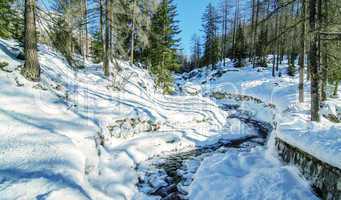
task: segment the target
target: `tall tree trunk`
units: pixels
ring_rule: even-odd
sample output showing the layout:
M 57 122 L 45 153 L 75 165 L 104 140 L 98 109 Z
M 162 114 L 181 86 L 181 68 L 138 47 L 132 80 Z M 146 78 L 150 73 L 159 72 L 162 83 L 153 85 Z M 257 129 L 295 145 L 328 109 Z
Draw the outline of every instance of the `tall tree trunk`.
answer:
M 227 44 L 228 28 L 228 0 L 224 0 L 223 3 L 223 10 L 222 28 L 222 47 L 221 58 L 223 62 L 223 66 L 226 66 L 226 60 L 227 48 Z
M 110 53 L 109 55 L 110 36 L 110 32 L 109 34 L 110 28 L 110 24 L 109 19 L 110 21 L 109 14 L 109 1 L 111 0 L 105 0 L 105 25 L 104 23 L 105 29 L 105 34 L 104 51 L 103 59 L 104 71 L 104 75 L 107 77 L 109 77 L 110 74 L 109 69 L 109 59 Z
M 84 17 L 85 11 L 84 12 L 85 8 L 85 5 L 84 7 L 85 0 L 80 0 L 80 4 L 81 20 L 80 26 L 79 29 L 80 27 L 79 33 L 80 31 L 80 38 L 78 39 L 80 39 L 79 43 L 80 41 L 81 54 L 83 58 L 83 64 L 85 63 L 86 57 L 86 53 L 85 36 L 85 28 L 84 30 L 85 22 L 84 24 L 85 20 L 85 15 Z
M 104 11 L 103 0 L 99 0 L 100 18 L 100 36 L 102 47 L 103 52 L 104 52 L 105 46 L 105 15 Z M 104 57 L 104 55 L 101 56 Z
M 239 10 L 239 0 L 236 0 L 236 7 L 234 19 L 233 25 L 232 46 L 232 54 L 233 60 L 236 56 L 235 54 L 236 42 L 236 29 L 238 24 Z
M 323 46 L 323 51 L 324 51 L 322 55 L 322 61 L 321 70 L 322 74 L 321 79 L 322 77 L 321 84 L 321 101 L 326 101 L 327 99 L 327 89 L 328 67 L 328 56 L 327 58 L 328 49 L 326 44 L 324 41 Z
M 85 28 L 84 26 L 85 30 L 85 53 L 86 59 L 89 55 L 89 40 L 88 33 L 89 35 L 88 30 L 88 9 L 87 0 L 84 0 L 84 16 Z
M 253 61 L 254 47 L 255 46 L 254 41 L 254 32 L 253 32 L 255 29 L 255 4 L 256 4 L 255 0 L 252 0 L 252 7 L 251 24 L 251 29 L 250 33 L 251 37 L 251 48 L 249 50 L 249 60 L 252 64 Z
M 326 101 L 327 99 L 327 93 L 326 88 L 327 90 L 328 68 L 328 46 L 326 41 L 323 41 L 322 46 L 323 51 L 322 56 L 322 64 L 321 66 L 322 70 L 322 75 L 321 94 L 321 101 Z M 328 22 L 328 9 L 327 0 L 325 0 L 324 3 L 324 8 L 323 8 L 325 11 L 324 15 L 322 17 L 322 2 L 319 2 L 320 5 L 319 6 L 320 11 L 319 12 L 319 16 L 320 16 L 322 20 L 321 25 L 322 23 L 324 27 L 326 27 Z M 323 28 L 325 32 L 327 31 L 326 28 Z
M 113 19 L 114 15 L 113 11 L 114 1 L 112 0 L 108 0 L 108 9 L 107 13 L 108 19 L 108 25 L 109 43 L 108 50 L 109 60 L 112 61 L 113 57 L 113 45 L 114 41 L 113 32 Z
M 256 44 L 257 40 L 258 21 L 260 6 L 259 0 L 256 0 L 256 8 L 255 13 L 254 24 L 253 41 L 254 46 L 252 47 L 254 48 L 253 52 L 253 56 L 252 61 L 253 67 L 255 67 L 255 58 L 256 60 L 255 49 L 257 48 Z
M 340 80 L 336 80 L 335 83 L 335 85 L 333 95 L 334 96 L 336 97 L 338 94 L 338 88 Z
M 279 14 L 281 13 L 277 13 L 276 16 L 276 22 L 277 26 L 276 31 L 276 72 L 280 71 L 279 70 L 279 65 L 280 59 L 279 61 L 280 47 L 281 37 L 278 37 L 278 34 L 281 29 L 280 29 L 282 24 L 281 23 L 282 15 Z
M 133 2 L 132 17 L 132 23 L 131 38 L 131 53 L 130 58 L 132 65 L 134 62 L 134 52 L 135 46 L 134 48 L 135 36 L 135 0 L 133 0 L 132 4 Z
M 25 39 L 24 43 L 25 61 L 24 67 L 22 70 L 22 75 L 26 78 L 33 81 L 39 81 L 40 79 L 40 69 L 37 52 L 37 40 L 35 14 L 36 5 L 35 4 L 35 0 L 25 0 Z
M 319 68 L 318 46 L 318 38 L 317 27 L 318 23 L 317 18 L 317 0 L 309 0 L 309 21 L 310 31 L 312 35 L 310 43 L 310 49 L 309 56 L 311 71 L 311 120 L 314 121 L 319 122 L 320 120 L 320 88 L 319 83 L 320 85 Z
M 301 19 L 303 20 L 301 26 L 300 48 L 300 52 L 299 69 L 299 102 L 302 103 L 304 102 L 304 73 L 305 65 L 304 67 L 305 59 L 305 39 L 306 25 L 305 21 L 306 15 L 306 5 L 305 1 L 307 0 L 302 0 L 302 8 Z

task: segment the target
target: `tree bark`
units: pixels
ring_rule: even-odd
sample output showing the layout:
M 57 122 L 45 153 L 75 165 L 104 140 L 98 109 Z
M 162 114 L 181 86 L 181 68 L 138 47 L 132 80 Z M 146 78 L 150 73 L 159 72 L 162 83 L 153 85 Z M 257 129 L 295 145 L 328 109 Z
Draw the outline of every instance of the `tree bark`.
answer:
M 135 0 L 133 0 L 132 4 L 133 2 L 132 17 L 132 28 L 131 32 L 132 30 L 131 35 L 131 53 L 130 58 L 132 65 L 134 62 L 134 52 L 135 46 L 134 48 L 135 36 Z
M 84 14 L 85 28 L 84 26 L 85 30 L 85 53 L 86 59 L 89 55 L 89 40 L 88 33 L 89 35 L 88 30 L 88 9 L 87 0 L 84 0 Z
M 318 47 L 318 38 L 317 27 L 318 23 L 317 18 L 317 0 L 309 0 L 309 20 L 310 32 L 312 33 L 312 37 L 310 43 L 310 49 L 309 56 L 311 71 L 311 120 L 314 121 L 319 122 L 320 120 L 320 85 L 319 68 Z
M 105 45 L 105 31 L 104 27 L 105 21 L 105 16 L 104 11 L 103 0 L 99 0 L 100 18 L 100 35 L 102 46 L 103 51 L 104 53 Z
M 333 95 L 334 96 L 336 97 L 338 94 L 338 92 L 339 80 L 337 80 L 336 79 L 335 84 Z
M 254 24 L 253 41 L 253 45 L 254 43 L 253 48 L 254 48 L 253 53 L 252 63 L 253 67 L 255 67 L 255 63 L 256 57 L 255 49 L 257 48 L 256 43 L 257 42 L 258 22 L 260 6 L 259 0 L 256 0 L 256 6 L 254 20 Z
M 304 67 L 305 59 L 305 39 L 306 25 L 305 21 L 306 15 L 306 5 L 305 1 L 307 0 L 302 0 L 302 8 L 301 19 L 303 20 L 301 26 L 300 48 L 299 72 L 299 102 L 302 103 L 304 102 L 304 71 L 305 65 Z
M 321 101 L 326 101 L 327 99 L 327 91 L 328 67 L 328 46 L 326 41 L 323 41 L 322 46 L 323 51 L 322 56 L 322 76 L 321 95 Z M 326 27 L 328 22 L 328 9 L 327 0 L 325 0 L 324 3 L 324 8 L 325 12 L 323 16 L 322 15 L 322 3 L 320 0 L 319 5 L 320 3 L 319 7 L 320 11 L 319 10 L 319 15 L 323 22 L 323 27 Z M 326 28 L 323 28 L 325 32 L 326 30 L 327 32 Z
M 26 79 L 34 81 L 39 81 L 40 79 L 40 68 L 38 59 L 37 48 L 37 40 L 35 16 L 35 8 L 36 10 L 35 0 L 25 0 L 25 39 L 24 43 L 25 61 L 24 67 L 22 70 L 22 74 Z
M 110 34 L 109 32 L 110 30 L 109 6 L 109 0 L 105 0 L 105 24 L 104 22 L 105 30 L 105 35 L 104 48 L 103 63 L 104 71 L 104 75 L 107 77 L 109 77 L 110 74 L 109 69 L 109 56 L 110 56 L 109 52 Z

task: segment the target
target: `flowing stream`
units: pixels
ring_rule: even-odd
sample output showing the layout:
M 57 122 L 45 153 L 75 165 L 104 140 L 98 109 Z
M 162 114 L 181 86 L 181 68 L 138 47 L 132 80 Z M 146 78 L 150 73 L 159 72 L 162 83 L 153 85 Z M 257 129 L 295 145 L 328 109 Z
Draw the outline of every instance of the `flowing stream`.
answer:
M 190 185 L 192 181 L 192 176 L 196 171 L 198 167 L 189 167 L 185 162 L 197 162 L 199 167 L 201 161 L 206 157 L 213 155 L 215 153 L 223 153 L 227 152 L 233 148 L 239 151 L 249 151 L 253 148 L 260 145 L 265 145 L 267 141 L 268 135 L 272 132 L 273 126 L 267 123 L 263 123 L 249 118 L 242 117 L 238 115 L 235 115 L 230 118 L 237 118 L 249 128 L 251 133 L 242 138 L 230 140 L 221 139 L 217 142 L 211 145 L 200 147 L 190 151 L 167 155 L 167 157 L 155 157 L 143 166 L 138 166 L 138 171 L 142 172 L 140 176 L 138 186 L 141 191 L 149 195 L 161 197 L 162 200 L 185 200 L 187 193 L 183 188 Z

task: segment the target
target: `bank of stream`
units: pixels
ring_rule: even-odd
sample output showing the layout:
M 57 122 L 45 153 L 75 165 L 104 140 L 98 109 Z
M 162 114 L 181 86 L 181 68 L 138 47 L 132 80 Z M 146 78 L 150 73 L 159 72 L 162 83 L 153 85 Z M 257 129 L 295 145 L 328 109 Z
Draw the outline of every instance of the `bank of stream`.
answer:
M 268 137 L 272 131 L 273 127 L 271 124 L 257 121 L 250 118 L 242 117 L 238 115 L 232 115 L 229 117 L 238 119 L 243 124 L 247 127 L 247 131 L 250 131 L 244 137 L 230 140 L 224 139 L 220 139 L 214 144 L 201 147 L 188 151 L 169 155 L 166 157 L 156 157 L 137 167 L 140 173 L 138 185 L 139 189 L 146 194 L 159 197 L 163 200 L 186 200 L 187 192 L 184 188 L 190 185 L 193 180 L 192 176 L 194 175 L 200 165 L 200 163 L 203 159 L 216 153 L 225 153 L 232 149 L 235 149 L 239 151 L 249 151 L 253 148 L 265 145 Z M 194 162 L 198 165 L 188 164 Z

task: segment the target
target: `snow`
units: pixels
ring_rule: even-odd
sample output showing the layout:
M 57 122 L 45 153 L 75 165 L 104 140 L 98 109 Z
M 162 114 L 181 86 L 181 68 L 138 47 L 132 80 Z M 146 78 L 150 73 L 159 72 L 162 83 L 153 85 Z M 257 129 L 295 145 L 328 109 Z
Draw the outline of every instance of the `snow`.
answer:
M 267 103 L 257 103 L 250 101 L 241 102 L 231 99 L 235 104 L 240 105 L 240 109 L 258 120 L 272 123 L 276 119 L 272 109 L 265 106 L 272 101 L 277 107 L 277 112 L 284 112 L 297 96 L 292 95 L 296 82 L 284 77 L 270 80 L 269 71 L 255 73 L 255 69 L 247 68 L 239 70 L 229 69 L 219 78 L 214 75 L 216 71 L 202 69 L 201 77 L 197 76 L 188 81 L 187 95 L 165 96 L 155 88 L 153 79 L 147 71 L 123 61 L 118 61 L 122 70 L 113 72 L 116 76 L 111 79 L 104 78 L 100 65 L 85 62 L 85 70 L 73 70 L 62 56 L 46 46 L 39 45 L 39 58 L 42 68 L 42 77 L 39 83 L 30 82 L 21 77 L 18 66 L 24 63 L 14 58 L 11 47 L 15 47 L 16 42 L 0 39 L 0 61 L 5 61 L 10 64 L 5 68 L 12 73 L 0 71 L 0 138 L 0 199 L 116 199 L 155 199 L 138 190 L 136 186 L 139 174 L 136 169 L 138 165 L 153 157 L 186 150 L 212 144 L 222 138 L 231 139 L 244 137 L 250 131 L 234 119 L 227 119 L 232 113 L 221 109 L 223 103 L 208 96 L 214 91 L 220 91 L 252 95 L 261 99 Z M 241 193 L 259 195 L 264 192 L 268 196 L 258 196 L 271 199 L 276 191 L 284 199 L 298 197 L 310 199 L 313 195 L 309 190 L 306 182 L 297 176 L 298 172 L 289 167 L 284 167 L 267 157 L 265 149 L 255 150 L 251 154 L 236 152 L 214 155 L 193 168 L 194 182 L 190 184 L 192 199 L 201 198 L 200 186 L 216 195 L 225 192 L 230 195 Z M 340 126 L 328 124 L 320 128 L 313 127 L 320 138 L 312 153 L 319 149 L 324 152 L 323 157 L 339 152 L 340 137 L 335 133 L 340 130 Z M 297 135 L 284 134 L 286 124 L 282 121 L 277 136 L 288 140 L 297 139 Z M 136 127 L 129 122 L 146 122 L 158 126 L 157 130 L 151 131 L 141 125 Z M 115 125 L 121 120 L 129 120 L 118 133 L 110 131 L 110 127 Z M 323 148 L 333 132 L 333 147 Z M 156 177 L 152 184 L 159 186 L 165 184 Z M 214 190 L 209 182 L 221 181 Z M 205 77 L 212 77 L 211 81 L 201 84 Z M 234 182 L 238 183 L 235 189 L 240 189 L 239 193 L 232 189 Z M 299 119 L 307 116 L 299 112 Z M 178 83 L 182 86 L 184 81 L 179 78 Z M 303 142 L 296 145 L 305 147 Z M 291 188 L 293 192 L 283 192 Z M 217 173 L 214 181 L 213 171 Z M 341 164 L 335 159 L 336 165 Z M 259 188 L 263 185 L 272 186 Z
M 230 200 L 234 199 L 239 200 L 245 200 L 252 199 L 256 200 L 271 199 L 275 200 L 280 199 L 292 200 L 301 199 L 318 199 L 309 191 L 309 186 L 301 182 L 300 178 L 296 176 L 297 172 L 294 168 L 274 163 L 264 159 L 264 149 L 255 148 L 250 152 L 241 152 L 236 150 L 232 150 L 225 153 L 215 154 L 204 159 L 197 172 L 194 177 L 194 181 L 189 188 L 189 199 L 202 200 L 206 200 L 223 199 Z
M 67 196 L 71 199 L 135 199 L 145 196 L 136 189 L 137 178 L 136 165 L 141 162 L 155 155 L 187 148 L 191 148 L 211 137 L 226 134 L 225 129 L 227 113 L 223 111 L 211 100 L 203 97 L 183 96 L 165 96 L 155 89 L 152 77 L 144 70 L 125 62 L 119 61 L 122 70 L 113 81 L 103 77 L 101 66 L 86 62 L 86 70 L 80 70 L 76 71 L 70 68 L 63 57 L 46 46 L 39 45 L 39 58 L 42 68 L 42 75 L 40 83 L 33 83 L 25 80 L 20 74 L 18 66 L 24 64 L 19 60 L 15 59 L 12 53 L 7 50 L 15 47 L 16 43 L 8 40 L 0 40 L 1 45 L 0 54 L 0 60 L 8 62 L 9 66 L 5 67 L 12 73 L 0 72 L 0 101 L 1 105 L 0 116 L 0 134 L 2 139 L 0 143 L 0 167 L 1 197 L 12 199 L 23 197 L 27 199 L 42 197 L 46 199 L 60 199 Z M 108 129 L 117 120 L 137 118 L 160 125 L 160 130 L 153 132 L 144 131 L 135 135 L 128 135 L 122 138 L 112 135 Z
M 337 117 L 341 117 L 341 97 L 330 98 L 324 104 L 321 111 L 322 117 L 321 123 L 315 123 L 310 121 L 310 87 L 309 82 L 305 82 L 305 103 L 298 103 L 298 74 L 293 78 L 286 75 L 287 64 L 283 63 L 280 67 L 282 77 L 272 77 L 272 73 L 271 68 L 266 69 L 262 68 L 253 68 L 249 66 L 239 69 L 232 68 L 232 64 L 229 60 L 227 68 L 220 65 L 214 70 L 209 67 L 197 70 L 191 76 L 185 75 L 176 77 L 180 86 L 184 82 L 190 82 L 188 84 L 200 86 L 203 96 L 208 95 L 216 91 L 234 94 L 240 94 L 252 96 L 258 98 L 268 104 L 273 104 L 276 108 L 276 113 L 275 120 L 278 127 L 274 135 L 279 138 L 288 143 L 299 148 L 324 162 L 336 167 L 341 168 L 341 124 L 332 122 L 324 117 L 331 113 Z M 267 110 L 248 102 L 243 102 L 245 109 L 252 112 L 260 121 L 269 121 L 272 117 Z M 230 100 L 223 99 L 216 102 L 219 104 L 226 102 L 233 104 Z M 221 76 L 211 76 L 221 72 L 223 72 Z

